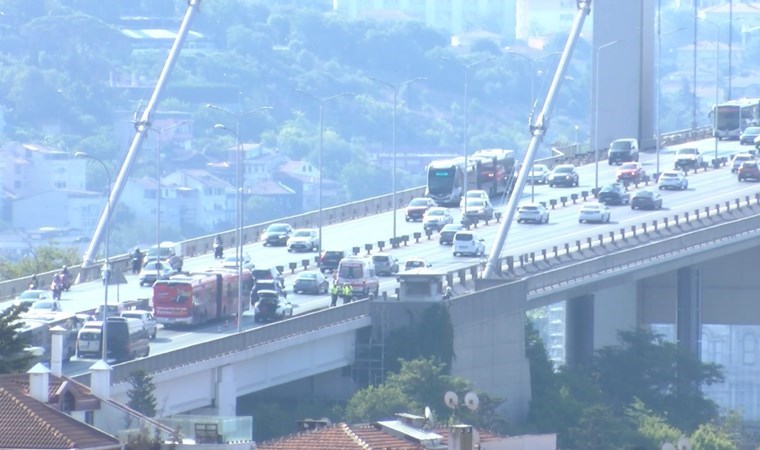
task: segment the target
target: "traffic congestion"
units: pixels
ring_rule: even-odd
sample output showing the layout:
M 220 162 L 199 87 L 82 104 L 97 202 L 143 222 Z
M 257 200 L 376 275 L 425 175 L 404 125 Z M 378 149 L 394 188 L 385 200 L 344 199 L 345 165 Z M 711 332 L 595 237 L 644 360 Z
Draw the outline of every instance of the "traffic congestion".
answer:
M 480 219 L 467 230 L 462 221 L 466 211 L 465 203 L 443 206 L 434 201 L 426 211 L 435 211 L 436 221 L 422 213 L 420 220 L 405 221 L 406 205 L 396 213 L 401 217 L 397 234 L 412 236 L 416 231 L 422 234 L 420 241 L 381 250 L 376 245 L 381 240 L 388 242 L 392 214 L 386 213 L 322 227 L 322 245 L 313 245 L 312 241 L 295 252 L 287 242 L 297 230 L 291 229 L 288 237 L 277 236 L 277 246 L 262 241 L 244 246 L 244 267 L 256 278 L 277 280 L 266 295 L 277 297 L 279 305 L 265 310 L 274 312 L 265 319 L 256 319 L 258 302 L 262 294 L 253 291 L 256 284 L 246 287 L 247 308 L 243 313 L 242 327 L 247 328 L 329 307 L 335 282 L 352 285 L 352 297 L 393 295 L 397 286 L 396 275 L 406 269 L 407 262 L 422 262 L 413 268 L 444 272 L 481 261 L 488 252 L 497 228 L 497 215 L 503 214 L 504 196 L 477 199 L 474 193 L 472 199 L 487 202 L 493 213 L 487 224 Z M 599 165 L 600 187 L 619 184 L 628 201 L 602 203 L 593 198 L 563 207 L 550 207 L 551 200 L 593 189 L 595 163 L 577 167 L 579 187 L 564 187 L 535 184 L 533 201 L 527 187 L 521 198 L 521 213 L 517 214 L 503 255 L 537 250 L 603 232 L 608 227 L 621 227 L 646 221 L 663 214 L 691 210 L 713 204 L 726 198 L 754 194 L 755 190 L 753 183 L 739 182 L 738 175 L 730 171 L 730 161 L 725 168 L 684 172 L 675 168 L 675 149 L 659 155 L 662 174 L 675 172 L 675 183 L 670 176 L 626 186 L 616 180 L 619 167 L 602 160 Z M 187 327 L 166 328 L 158 324 L 157 339 L 150 341 L 150 354 L 171 351 L 222 333 L 237 332 L 236 314 L 229 315 Z M 64 292 L 60 301 L 64 311 L 77 312 L 94 308 L 103 300 L 103 287 L 99 282 L 73 286 L 70 292 Z M 125 285 L 111 286 L 111 302 L 140 299 L 154 299 L 153 286 L 140 285 L 141 273 L 127 273 Z M 238 260 L 227 260 L 236 250 L 224 249 L 224 258 L 216 259 L 212 253 L 183 260 L 183 273 L 203 272 L 215 268 L 235 269 Z M 85 372 L 93 360 L 74 355 L 66 367 L 73 373 Z M 631 202 L 642 191 L 657 193 L 660 201 L 635 207 Z M 735 142 L 720 142 L 719 156 L 727 157 L 741 153 L 742 148 Z M 655 174 L 655 155 L 642 153 L 639 162 L 648 173 Z M 581 220 L 581 210 L 589 205 L 598 205 L 603 208 L 602 214 Z M 340 279 L 340 263 L 344 260 L 365 261 L 345 271 L 346 278 Z M 390 268 L 381 270 L 381 259 L 390 254 Z M 365 257 L 351 258 L 353 247 L 359 247 Z M 704 153 L 713 144 L 712 140 L 700 143 Z M 465 287 L 454 286 L 455 295 L 465 294 Z M 457 234 L 468 238 L 457 247 Z M 338 305 L 345 301 L 345 293 L 340 292 Z M 324 275 L 324 279 L 311 276 L 316 272 Z M 373 249 L 366 251 L 366 244 L 373 244 Z M 321 246 L 322 255 L 313 249 Z M 304 235 L 320 235 L 311 231 Z

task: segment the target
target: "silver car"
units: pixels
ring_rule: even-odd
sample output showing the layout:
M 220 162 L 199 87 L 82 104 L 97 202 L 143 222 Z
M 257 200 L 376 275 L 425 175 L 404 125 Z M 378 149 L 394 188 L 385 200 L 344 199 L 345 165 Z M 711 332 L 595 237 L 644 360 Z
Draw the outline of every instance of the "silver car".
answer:
M 372 256 L 372 258 L 375 268 L 375 273 L 380 276 L 385 275 L 391 276 L 399 271 L 399 264 L 398 259 L 394 256 L 390 254 L 386 253 L 377 253 Z
M 318 230 L 314 229 L 296 229 L 287 241 L 287 250 L 290 252 L 315 251 L 319 249 L 319 239 Z
M 447 208 L 439 207 L 433 207 L 428 210 L 423 217 L 423 228 L 425 231 L 429 230 L 440 231 L 445 225 L 453 223 L 453 217 Z

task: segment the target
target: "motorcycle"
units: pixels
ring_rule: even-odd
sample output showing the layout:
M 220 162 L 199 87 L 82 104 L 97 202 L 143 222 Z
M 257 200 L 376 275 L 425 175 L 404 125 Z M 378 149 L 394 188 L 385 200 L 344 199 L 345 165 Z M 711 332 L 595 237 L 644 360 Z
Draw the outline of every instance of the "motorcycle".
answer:
M 59 283 L 60 283 L 61 290 L 70 291 L 71 285 L 70 279 L 70 275 L 66 272 L 62 272 L 60 275 L 60 279 Z

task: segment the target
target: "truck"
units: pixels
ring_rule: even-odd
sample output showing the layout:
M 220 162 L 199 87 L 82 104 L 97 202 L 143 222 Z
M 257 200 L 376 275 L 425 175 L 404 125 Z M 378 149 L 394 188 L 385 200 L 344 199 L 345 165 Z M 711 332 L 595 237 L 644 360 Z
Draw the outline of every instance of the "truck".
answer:
M 180 244 L 170 241 L 164 241 L 157 245 L 154 245 L 147 249 L 145 263 L 156 260 L 166 263 L 174 270 L 178 272 L 182 270 L 183 263 L 182 248 Z

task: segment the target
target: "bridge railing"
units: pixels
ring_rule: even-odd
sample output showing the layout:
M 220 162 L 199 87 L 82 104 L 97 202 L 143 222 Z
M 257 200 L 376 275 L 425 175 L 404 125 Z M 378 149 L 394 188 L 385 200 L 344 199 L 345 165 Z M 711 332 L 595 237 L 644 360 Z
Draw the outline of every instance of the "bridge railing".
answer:
M 289 337 L 302 334 L 319 329 L 323 329 L 340 323 L 370 315 L 370 304 L 366 301 L 357 301 L 338 307 L 330 308 L 311 313 L 300 315 L 295 319 L 283 320 L 235 334 L 227 335 L 216 339 L 182 348 L 173 351 L 114 365 L 111 374 L 111 380 L 113 384 L 122 382 L 127 380 L 132 372 L 136 370 L 144 370 L 148 373 L 156 373 L 164 370 L 214 358 L 246 349 L 285 339 Z M 89 373 L 74 377 L 77 381 L 89 383 Z

